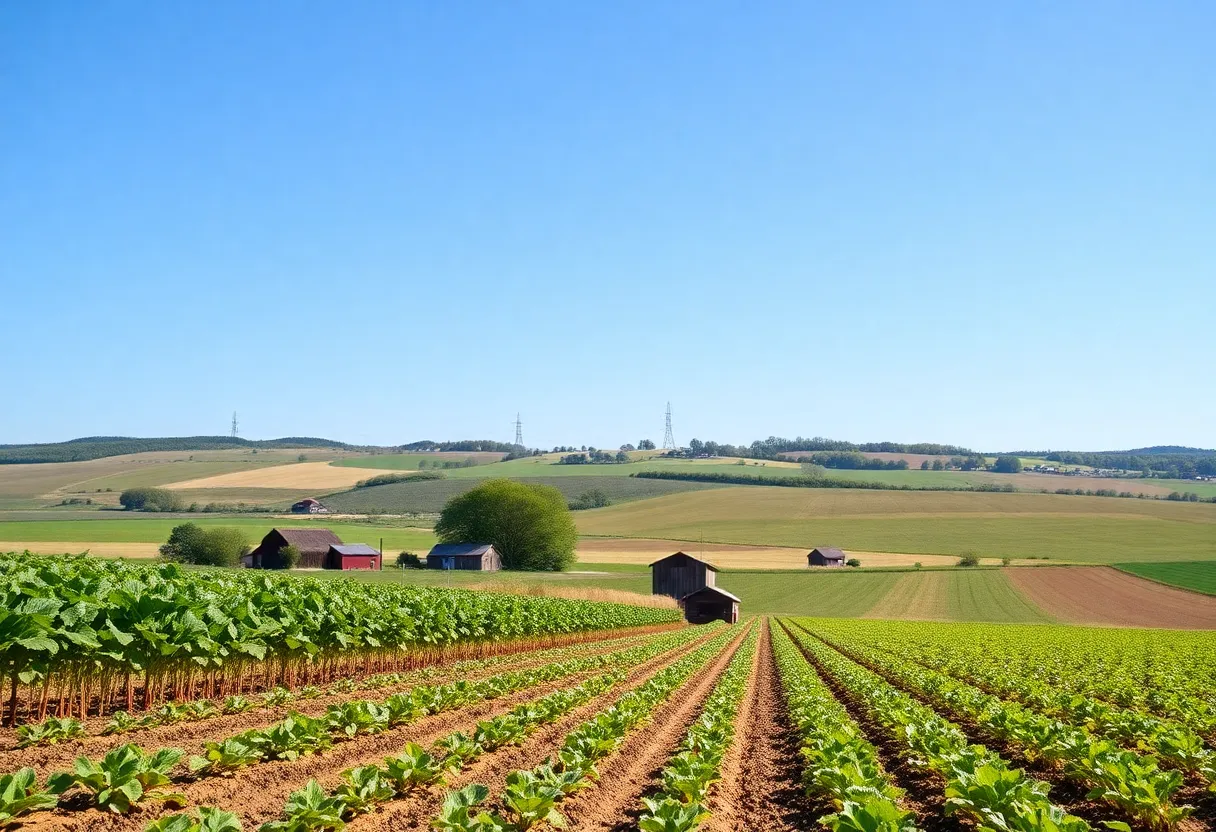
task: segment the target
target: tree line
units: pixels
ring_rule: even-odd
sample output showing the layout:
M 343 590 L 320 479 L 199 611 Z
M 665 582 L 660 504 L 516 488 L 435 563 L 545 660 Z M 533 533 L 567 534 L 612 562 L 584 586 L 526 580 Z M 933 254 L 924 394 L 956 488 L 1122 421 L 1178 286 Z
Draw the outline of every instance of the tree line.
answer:
M 1158 476 L 1168 478 L 1192 478 L 1196 476 L 1216 476 L 1216 453 L 1205 451 L 1182 453 L 1156 453 L 1148 454 L 1105 452 L 1076 452 L 1062 451 L 1045 454 L 1046 459 L 1066 465 L 1073 465 L 1141 472 L 1145 476 Z
M 84 461 L 134 453 L 248 449 L 302 448 L 322 448 L 355 449 L 352 445 L 323 438 L 303 437 L 290 437 L 268 440 L 249 440 L 236 437 L 214 436 L 147 438 L 119 437 L 87 437 L 56 443 L 13 445 L 0 445 L 0 464 L 50 463 Z

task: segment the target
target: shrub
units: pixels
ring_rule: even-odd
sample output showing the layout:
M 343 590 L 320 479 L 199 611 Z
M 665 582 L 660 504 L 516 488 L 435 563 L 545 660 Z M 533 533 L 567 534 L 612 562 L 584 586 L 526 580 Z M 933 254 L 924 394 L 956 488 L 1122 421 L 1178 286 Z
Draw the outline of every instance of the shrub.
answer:
M 408 552 L 403 551 L 397 556 L 396 565 L 401 568 L 405 568 L 418 569 L 425 568 L 425 563 L 418 555 Z
M 182 503 L 178 495 L 168 489 L 141 487 L 125 489 L 120 495 L 119 501 L 125 510 L 164 511 L 181 511 Z
M 962 567 L 975 567 L 979 565 L 980 561 L 977 554 L 968 552 L 970 553 L 964 553 L 956 565 Z
M 249 551 L 249 543 L 243 531 L 237 528 L 223 527 L 204 529 L 193 523 L 184 523 L 173 528 L 167 542 L 159 548 L 161 556 L 172 561 L 197 565 L 226 566 L 236 566 L 242 556 Z
M 433 470 L 423 471 L 419 470 L 411 472 L 397 472 L 378 475 L 356 483 L 355 488 L 366 488 L 402 482 L 445 479 L 446 475 L 441 470 Z
M 846 566 L 851 567 L 859 567 L 862 565 L 860 559 L 856 558 L 850 558 L 846 560 Z
M 607 494 L 599 489 L 592 489 L 582 494 L 568 505 L 571 510 L 584 510 L 605 507 L 611 505 L 611 501 Z
M 993 466 L 993 471 L 1001 473 L 1019 473 L 1022 469 L 1021 461 L 1018 457 L 1010 455 L 1004 455 L 997 458 Z
M 281 568 L 289 569 L 293 568 L 298 564 L 301 554 L 299 549 L 295 544 L 290 544 L 279 548 L 278 553 Z

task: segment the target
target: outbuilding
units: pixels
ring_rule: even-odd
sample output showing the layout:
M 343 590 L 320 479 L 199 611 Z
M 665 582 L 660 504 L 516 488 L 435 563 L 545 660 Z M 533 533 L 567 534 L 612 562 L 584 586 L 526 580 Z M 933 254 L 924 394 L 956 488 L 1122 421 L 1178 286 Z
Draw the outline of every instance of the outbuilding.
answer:
M 279 554 L 280 550 L 289 545 L 295 546 L 301 555 L 295 566 L 299 568 L 322 568 L 331 546 L 342 545 L 341 539 L 329 529 L 312 529 L 287 528 L 283 529 L 272 529 L 255 549 L 240 559 L 243 567 L 259 569 L 280 569 L 286 566 Z
M 325 569 L 350 570 L 368 570 L 377 571 L 382 569 L 381 552 L 366 544 L 358 543 L 357 544 L 331 545 L 328 550 L 324 565 Z
M 711 564 L 682 552 L 677 552 L 650 564 L 652 572 L 652 594 L 669 596 L 679 600 L 698 590 L 715 585 L 717 568 Z
M 715 620 L 721 620 L 733 624 L 738 622 L 741 599 L 725 590 L 712 586 L 708 586 L 688 595 L 683 600 L 686 619 L 691 623 L 698 624 L 708 623 Z
M 819 547 L 812 550 L 808 555 L 808 566 L 813 567 L 843 567 L 846 563 L 846 555 L 841 549 L 830 547 Z
M 307 514 L 328 513 L 330 510 L 317 500 L 313 498 L 306 498 L 295 503 L 291 507 L 291 512 L 295 514 Z
M 468 543 L 470 544 L 438 544 L 431 549 L 427 556 L 427 568 L 434 569 L 484 571 L 498 571 L 502 569 L 501 557 L 492 544 Z

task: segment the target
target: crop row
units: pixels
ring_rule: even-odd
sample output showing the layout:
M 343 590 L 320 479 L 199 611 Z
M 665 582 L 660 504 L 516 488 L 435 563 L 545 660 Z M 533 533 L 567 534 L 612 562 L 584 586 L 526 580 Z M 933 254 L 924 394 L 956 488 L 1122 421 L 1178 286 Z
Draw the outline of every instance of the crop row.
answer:
M 292 760 L 327 749 L 334 743 L 381 732 L 424 716 L 499 697 L 532 686 L 607 667 L 633 666 L 702 636 L 697 630 L 683 630 L 656 636 L 641 644 L 604 655 L 595 655 L 518 671 L 508 671 L 475 681 L 419 685 L 409 691 L 393 695 L 382 701 L 354 700 L 330 707 L 323 716 L 313 718 L 294 713 L 267 728 L 250 730 L 223 740 L 205 742 L 203 755 L 191 757 L 189 770 L 197 776 L 230 774 L 236 770 L 268 760 Z M 59 795 L 74 786 L 91 793 L 93 804 L 117 813 L 128 812 L 133 804 L 151 796 L 172 801 L 174 795 L 162 789 L 181 777 L 172 773 L 185 754 L 177 749 L 162 749 L 148 754 L 136 745 L 124 745 L 106 754 L 100 761 L 78 758 L 72 771 L 51 776 L 42 792 L 32 782 L 21 799 L 26 800 L 35 795 Z M 24 811 L 47 807 L 45 796 L 25 807 Z M 25 769 L 15 774 L 24 784 L 33 771 Z M 0 800 L 0 814 L 7 810 Z
M 1185 781 L 1181 771 L 1161 769 L 1155 758 L 1121 748 L 1118 744 L 1092 735 L 1084 728 L 1068 724 L 1036 712 L 1017 703 L 1001 699 L 951 677 L 867 647 L 845 646 L 828 638 L 828 643 L 871 668 L 882 668 L 882 675 L 957 717 L 973 722 L 999 739 L 1020 749 L 1027 760 L 1041 760 L 1061 771 L 1064 778 L 1090 788 L 1089 798 L 1101 800 L 1125 812 L 1128 816 L 1154 829 L 1172 829 L 1195 809 L 1174 804 L 1173 799 Z
M 781 627 L 773 626 L 771 633 L 772 646 L 789 714 L 800 746 L 799 752 L 803 760 L 803 784 L 809 796 L 831 801 L 837 812 L 821 817 L 820 822 L 833 832 L 916 832 L 915 814 L 899 804 L 903 793 L 882 769 L 876 750 Z
M 321 684 L 355 673 L 406 669 L 432 663 L 441 657 L 466 658 L 500 650 L 504 641 L 535 646 L 572 634 L 656 625 L 678 621 L 679 611 L 614 603 L 281 576 L 259 571 L 185 571 L 173 564 L 145 566 L 85 557 L 40 558 L 29 554 L 0 557 L 0 683 L 10 688 L 7 722 L 15 726 L 19 707 L 18 686 L 27 686 L 27 712 L 42 720 L 52 699 L 59 717 L 106 711 L 117 700 L 133 711 L 138 686 L 143 709 L 162 699 L 215 698 L 276 685 Z
M 642 799 L 643 809 L 638 826 L 644 832 L 692 832 L 711 814 L 706 805 L 711 788 L 719 779 L 724 756 L 734 742 L 734 723 L 751 674 L 761 629 L 757 626 L 748 635 L 705 702 L 698 717 L 689 728 L 677 752 L 670 758 L 660 774 L 661 786 L 656 796 Z
M 442 809 L 431 825 L 442 832 L 522 832 L 540 824 L 564 825 L 564 820 L 556 808 L 567 796 L 593 785 L 598 776 L 597 764 L 617 750 L 628 734 L 648 720 L 655 709 L 675 692 L 690 676 L 710 662 L 738 633 L 737 624 L 657 673 L 639 687 L 623 694 L 615 703 L 578 726 L 566 736 L 556 755 L 534 769 L 514 771 L 507 776 L 505 788 L 497 801 L 499 811 L 483 809 L 491 791 L 482 784 L 473 784 L 447 795 Z
M 1204 739 L 1181 723 L 1132 708 L 1126 708 L 1082 694 L 1059 690 L 1045 684 L 1041 680 L 1012 673 L 1006 668 L 997 668 L 988 664 L 973 666 L 967 659 L 918 655 L 897 639 L 889 639 L 870 645 L 905 662 L 913 662 L 975 686 L 988 693 L 1015 700 L 1042 714 L 1085 729 L 1090 734 L 1132 748 L 1146 749 L 1157 757 L 1189 774 L 1197 775 L 1211 786 L 1216 779 L 1216 752 L 1206 746 Z
M 865 668 L 800 629 L 792 629 L 790 634 L 824 673 L 852 696 L 867 717 L 883 727 L 892 741 L 905 745 L 910 765 L 937 773 L 945 780 L 945 810 L 948 815 L 961 815 L 986 830 L 1017 830 L 1021 832 L 1086 832 L 1091 828 L 1085 820 L 1069 814 L 1049 800 L 1049 783 L 1032 779 L 983 745 L 972 745 L 960 728 Z M 883 830 L 899 829 L 898 825 L 882 826 Z

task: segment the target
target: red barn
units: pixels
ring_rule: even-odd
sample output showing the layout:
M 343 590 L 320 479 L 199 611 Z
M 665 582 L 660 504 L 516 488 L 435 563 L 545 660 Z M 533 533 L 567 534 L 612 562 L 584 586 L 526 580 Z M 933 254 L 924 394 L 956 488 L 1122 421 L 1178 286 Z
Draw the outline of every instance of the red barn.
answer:
M 368 545 L 361 544 L 331 545 L 327 553 L 324 564 L 324 568 L 329 569 L 352 570 L 382 570 L 381 553 Z

